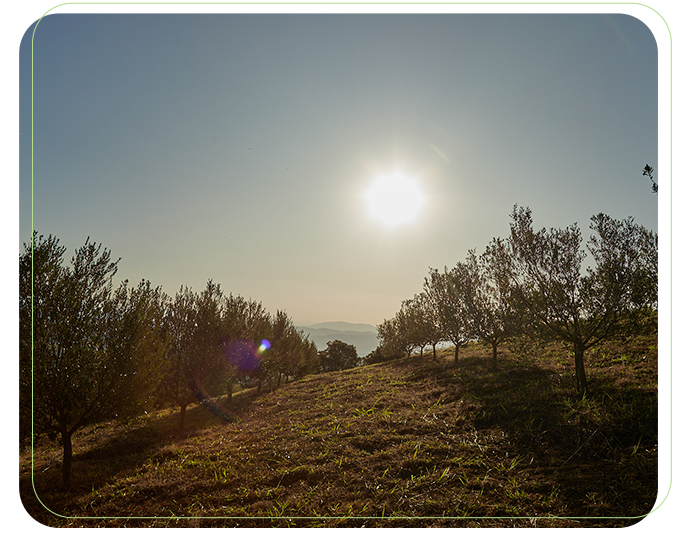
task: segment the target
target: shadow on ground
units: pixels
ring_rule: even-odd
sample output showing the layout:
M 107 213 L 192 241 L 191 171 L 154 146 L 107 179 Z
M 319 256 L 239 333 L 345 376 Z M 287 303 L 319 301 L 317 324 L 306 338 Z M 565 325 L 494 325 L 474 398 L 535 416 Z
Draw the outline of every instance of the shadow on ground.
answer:
M 112 430 L 106 425 L 105 438 L 96 436 L 98 431 L 96 426 L 86 428 L 75 434 L 71 486 L 67 489 L 61 488 L 61 448 L 54 448 L 51 459 L 47 463 L 35 462 L 31 467 L 30 454 L 20 476 L 20 495 L 26 511 L 40 523 L 49 524 L 57 517 L 77 517 L 78 498 L 135 471 L 161 448 L 219 425 L 237 422 L 247 414 L 260 395 L 255 390 L 246 390 L 234 395 L 231 403 L 225 398 L 211 399 L 187 408 L 183 432 L 178 430 L 180 411 L 170 410 L 126 423 L 111 422 Z
M 520 466 L 528 469 L 528 474 L 554 485 L 570 509 L 584 506 L 592 517 L 633 518 L 647 514 L 653 507 L 657 494 L 657 393 L 636 383 L 618 385 L 612 384 L 607 370 L 598 370 L 592 374 L 590 393 L 584 399 L 575 392 L 563 370 L 553 364 L 505 362 L 496 370 L 491 369 L 491 361 L 485 358 L 465 358 L 458 370 L 465 397 L 474 407 L 471 415 L 476 431 L 497 428 L 503 430 L 515 447 Z M 634 524 L 635 520 L 628 520 L 620 525 Z M 613 519 L 610 525 L 619 525 Z

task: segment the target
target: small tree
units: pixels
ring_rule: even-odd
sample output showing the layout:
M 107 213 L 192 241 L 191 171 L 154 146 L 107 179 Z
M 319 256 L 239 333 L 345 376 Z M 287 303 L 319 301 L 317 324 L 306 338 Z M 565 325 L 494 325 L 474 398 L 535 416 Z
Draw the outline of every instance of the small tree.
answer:
M 440 322 L 435 315 L 430 297 L 425 291 L 415 295 L 413 299 L 403 302 L 403 306 L 402 310 L 406 311 L 407 318 L 411 327 L 410 334 L 414 344 L 420 349 L 420 356 L 423 357 L 423 352 L 426 346 L 431 345 L 433 352 L 433 359 L 436 360 L 436 346 L 443 338 Z
M 581 247 L 581 232 L 576 224 L 563 229 L 533 231 L 530 209 L 514 207 L 509 243 L 510 279 L 518 300 L 523 304 L 539 326 L 573 346 L 577 390 L 582 394 L 587 393 L 588 387 L 584 364 L 584 351 L 602 341 L 618 335 L 627 336 L 652 319 L 646 316 L 652 310 L 657 308 L 657 235 L 634 223 L 632 218 L 619 221 L 602 214 L 591 217 L 591 229 L 597 234 L 591 237 L 588 247 L 595 260 L 595 266 L 583 272 L 582 265 L 585 255 Z
M 326 343 L 326 349 L 319 352 L 319 370 L 323 372 L 338 371 L 352 368 L 357 366 L 359 361 L 357 350 L 355 346 L 346 343 L 339 340 L 333 340 Z
M 160 376 L 165 367 L 166 344 L 163 338 L 161 326 L 166 300 L 166 296 L 159 287 L 153 289 L 149 281 L 142 280 L 137 287 L 130 288 L 126 280 L 114 291 L 112 306 L 108 314 L 108 328 L 106 342 L 108 356 L 131 359 L 133 370 L 130 379 L 122 388 L 128 393 L 122 396 L 117 390 L 118 398 L 125 406 L 119 408 L 127 414 L 137 415 L 154 405 L 157 401 Z
M 396 313 L 394 320 L 395 330 L 397 333 L 397 338 L 409 358 L 414 349 L 419 349 L 421 357 L 423 357 L 423 349 L 430 342 L 429 337 L 429 327 L 427 323 L 431 322 L 427 312 L 425 312 L 425 307 L 418 295 L 414 296 L 416 298 L 404 300 L 401 304 L 400 310 Z
M 460 347 L 472 339 L 469 322 L 469 313 L 465 302 L 459 292 L 459 280 L 458 271 L 455 267 L 450 273 L 446 266 L 442 274 L 436 269 L 430 269 L 429 274 L 424 281 L 424 291 L 428 297 L 435 319 L 439 326 L 441 341 L 451 341 L 455 347 L 455 361 L 458 362 Z
M 398 312 L 392 319 L 384 320 L 381 324 L 377 326 L 377 336 L 381 346 L 377 347 L 386 358 L 398 358 L 406 355 L 409 356 L 412 348 L 411 344 L 406 340 L 404 335 L 405 331 L 402 327 L 403 323 Z
M 298 332 L 300 339 L 295 360 L 292 364 L 288 375 L 292 376 L 295 380 L 304 376 L 318 371 L 320 358 L 316 345 L 309 337 L 302 332 Z
M 34 232 L 31 245 L 25 245 L 19 261 L 20 277 L 20 356 L 21 392 L 23 435 L 31 424 L 32 434 L 45 433 L 60 436 L 63 447 L 62 486 L 66 487 L 70 484 L 72 461 L 72 437 L 77 430 L 90 423 L 122 415 L 135 407 L 134 393 L 137 371 L 135 351 L 141 335 L 142 308 L 130 301 L 125 291 L 113 296 L 112 278 L 116 273 L 119 261 L 112 262 L 110 251 L 88 240 L 75 253 L 67 267 L 63 263 L 64 249 L 52 235 L 45 239 Z M 127 337 L 123 344 L 117 340 L 121 332 Z M 32 423 L 27 424 L 26 413 L 31 413 Z
M 511 291 L 506 280 L 502 279 L 499 262 L 488 250 L 479 260 L 474 250 L 470 250 L 465 262 L 458 262 L 453 272 L 455 285 L 466 311 L 469 330 L 468 334 L 479 338 L 490 344 L 492 348 L 492 366 L 496 368 L 498 346 L 513 334 L 517 321 L 517 315 L 511 301 Z
M 161 382 L 162 397 L 180 407 L 179 431 L 183 430 L 187 405 L 200 401 L 209 396 L 216 395 L 222 390 L 218 369 L 221 365 L 222 351 L 220 344 L 222 332 L 222 321 L 220 308 L 222 294 L 219 286 L 209 281 L 204 291 L 198 295 L 190 289 L 182 287 L 169 305 L 164 320 L 165 338 L 168 344 L 166 361 L 167 369 Z
M 291 318 L 283 311 L 277 311 L 276 316 L 273 318 L 271 328 L 271 343 L 269 368 L 271 377 L 277 376 L 276 387 L 280 386 L 283 374 L 289 375 L 293 368 L 293 364 L 297 361 L 300 354 L 300 350 L 302 338 L 294 326 Z
M 269 339 L 271 335 L 271 319 L 269 315 L 260 303 L 231 294 L 223 299 L 223 317 L 224 331 L 220 341 L 223 356 L 221 369 L 226 379 L 225 385 L 228 396 L 230 402 L 234 386 L 237 380 L 241 382 L 251 377 L 262 377 L 262 358 L 268 354 L 260 348 L 263 339 Z

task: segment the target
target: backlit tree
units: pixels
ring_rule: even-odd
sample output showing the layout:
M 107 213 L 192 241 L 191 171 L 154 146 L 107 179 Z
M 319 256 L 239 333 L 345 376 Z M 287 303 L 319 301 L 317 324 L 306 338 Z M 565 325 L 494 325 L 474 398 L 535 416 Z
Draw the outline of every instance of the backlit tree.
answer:
M 66 488 L 70 482 L 72 462 L 72 437 L 77 430 L 90 423 L 117 417 L 134 410 L 137 403 L 138 378 L 137 351 L 143 336 L 144 308 L 129 299 L 128 291 L 113 293 L 112 279 L 120 261 L 112 261 L 110 251 L 88 240 L 76 251 L 68 266 L 63 263 L 65 250 L 53 236 L 45 238 L 34 233 L 31 245 L 25 245 L 19 261 L 20 277 L 20 369 L 22 434 L 26 434 L 29 425 L 33 435 L 41 433 L 59 435 L 63 446 L 62 485 Z M 120 333 L 126 337 L 124 342 L 119 342 Z
M 507 259 L 510 263 L 510 279 L 518 300 L 524 305 L 539 327 L 573 346 L 577 390 L 584 395 L 588 389 L 584 363 L 584 351 L 602 341 L 613 337 L 633 335 L 653 321 L 652 313 L 657 307 L 657 235 L 634 223 L 634 219 L 615 220 L 601 213 L 592 217 L 590 227 L 594 232 L 587 244 L 596 264 L 586 269 L 581 266 L 587 254 L 581 249 L 582 239 L 580 230 L 576 224 L 566 228 L 534 231 L 530 209 L 514 207 Z

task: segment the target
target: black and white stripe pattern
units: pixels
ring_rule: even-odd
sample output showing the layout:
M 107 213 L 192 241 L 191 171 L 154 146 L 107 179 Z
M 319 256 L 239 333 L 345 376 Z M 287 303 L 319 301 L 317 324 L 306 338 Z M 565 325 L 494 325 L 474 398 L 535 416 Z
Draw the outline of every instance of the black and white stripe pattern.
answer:
M 31 518 L 23 509 L 19 497 L 19 390 L 18 370 L 19 354 L 18 339 L 19 333 L 18 292 L 19 226 L 19 43 L 22 37 L 21 24 L 5 24 L 5 239 L 4 243 L 5 261 L 3 310 L 5 323 L 4 335 L 5 361 L 4 366 L 5 396 L 4 400 L 5 436 L 4 478 L 5 482 L 3 537 L 18 538 L 71 538 L 76 532 L 78 537 L 103 538 L 117 537 L 140 538 L 308 538 L 403 538 L 407 539 L 418 538 L 499 538 L 645 538 L 645 527 L 639 525 L 623 529 L 546 529 L 542 528 L 520 529 L 481 529 L 477 528 L 435 529 L 244 529 L 196 529 L 188 528 L 166 529 L 89 529 L 83 531 L 45 527 Z M 648 538 L 657 538 L 659 531 L 655 530 Z

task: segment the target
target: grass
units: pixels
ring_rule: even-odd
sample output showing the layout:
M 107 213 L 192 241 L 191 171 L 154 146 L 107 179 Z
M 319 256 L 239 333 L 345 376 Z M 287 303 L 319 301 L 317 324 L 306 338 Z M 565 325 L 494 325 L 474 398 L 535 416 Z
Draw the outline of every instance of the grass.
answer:
M 453 350 L 442 351 L 435 362 L 428 355 L 308 377 L 259 396 L 255 389 L 239 392 L 228 407 L 224 398 L 213 402 L 235 421 L 225 423 L 202 405 L 188 408 L 185 434 L 176 433 L 178 411 L 162 410 L 126 423 L 107 423 L 88 427 L 74 436 L 73 480 L 69 491 L 59 490 L 60 445 L 40 439 L 32 457 L 28 450 L 20 455 L 20 487 L 25 508 L 38 521 L 53 527 L 194 526 L 411 527 L 479 526 L 555 527 L 631 525 L 651 509 L 657 495 L 657 349 L 655 336 L 627 344 L 610 344 L 587 353 L 587 371 L 592 393 L 581 400 L 574 392 L 567 352 L 557 343 L 536 351 L 536 359 L 502 350 L 496 372 L 490 366 L 491 351 L 476 345 L 461 348 L 460 363 L 454 363 Z

